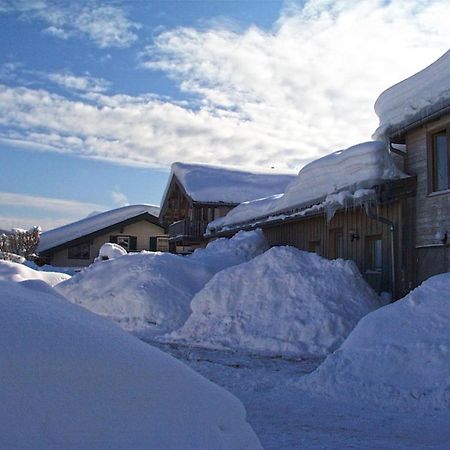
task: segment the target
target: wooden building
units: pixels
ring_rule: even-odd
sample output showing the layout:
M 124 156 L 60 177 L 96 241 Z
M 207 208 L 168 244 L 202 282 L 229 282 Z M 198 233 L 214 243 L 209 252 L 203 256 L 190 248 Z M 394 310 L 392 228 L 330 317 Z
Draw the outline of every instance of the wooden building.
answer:
M 170 247 L 172 252 L 181 253 L 188 253 L 201 246 L 205 246 L 208 241 L 204 236 L 208 223 L 227 214 L 230 210 L 242 202 L 282 192 L 294 176 L 283 174 L 254 173 L 228 168 L 197 164 L 173 163 L 171 173 L 161 204 L 160 222 L 168 230 Z
M 156 251 L 168 251 L 168 238 L 158 219 L 159 207 L 147 205 L 131 205 L 91 216 L 76 222 L 42 233 L 38 249 L 39 263 L 48 264 L 59 267 L 82 267 L 90 265 L 98 255 L 101 246 L 108 242 L 117 243 L 129 252 L 145 250 Z

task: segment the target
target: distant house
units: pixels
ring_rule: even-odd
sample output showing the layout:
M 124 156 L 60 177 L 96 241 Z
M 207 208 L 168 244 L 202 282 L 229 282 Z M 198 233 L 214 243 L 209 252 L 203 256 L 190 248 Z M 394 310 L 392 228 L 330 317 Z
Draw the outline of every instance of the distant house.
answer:
M 207 240 L 204 235 L 208 222 L 225 215 L 233 208 L 244 201 L 255 199 L 278 193 L 283 192 L 286 186 L 294 177 L 291 175 L 267 173 L 256 173 L 207 165 L 178 163 L 172 164 L 170 177 L 161 204 L 160 220 L 163 225 L 168 228 L 170 245 L 172 250 L 180 253 L 189 252 L 198 247 L 206 244 Z
M 40 262 L 62 267 L 80 267 L 90 265 L 98 255 L 100 247 L 107 242 L 117 243 L 129 252 L 145 250 L 158 251 L 168 251 L 168 241 L 164 229 L 159 222 L 159 207 L 148 205 L 132 205 L 93 215 L 73 223 L 42 233 L 38 250 Z
M 417 195 L 412 206 L 414 219 L 411 239 L 414 250 L 414 261 L 416 265 L 416 285 L 434 274 L 450 271 L 450 250 L 448 236 L 450 229 L 450 50 L 430 66 L 383 92 L 375 103 L 375 109 L 380 119 L 380 125 L 374 135 L 379 139 L 383 139 L 395 154 L 406 172 L 417 176 Z

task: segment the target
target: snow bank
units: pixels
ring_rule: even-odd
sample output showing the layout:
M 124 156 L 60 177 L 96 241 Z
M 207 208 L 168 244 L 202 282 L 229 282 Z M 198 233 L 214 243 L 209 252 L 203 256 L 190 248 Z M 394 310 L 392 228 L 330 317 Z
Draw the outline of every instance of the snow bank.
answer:
M 21 264 L 7 261 L 0 260 L 0 280 L 12 281 L 19 282 L 27 280 L 39 280 L 43 281 L 51 286 L 54 286 L 59 283 L 71 278 L 70 275 L 57 272 L 43 272 L 33 269 Z
M 117 244 L 113 243 L 105 243 L 100 247 L 99 254 L 99 258 L 102 259 L 113 259 L 127 254 L 127 252 L 124 248 Z
M 360 318 L 378 306 L 378 297 L 366 283 L 353 262 L 341 260 L 326 260 L 313 253 L 303 252 L 292 247 L 274 247 L 263 254 L 244 264 L 230 268 L 216 274 L 194 298 L 191 305 L 193 312 L 183 327 L 164 338 L 170 341 L 179 341 L 189 344 L 209 348 L 226 348 L 267 355 L 285 355 L 301 357 L 326 355 L 337 348 L 351 331 Z
M 283 195 L 277 195 L 264 199 L 242 203 L 232 210 L 225 216 L 214 221 L 207 226 L 209 231 L 219 230 L 239 223 L 250 222 L 269 216 L 274 218 L 283 213 L 288 214 L 291 210 L 306 208 L 321 202 L 329 195 L 346 190 L 350 195 L 356 192 L 369 189 L 383 181 L 397 179 L 405 176 L 395 165 L 383 142 L 374 141 L 360 144 L 330 154 L 314 161 L 303 167 L 296 178 L 287 186 Z
M 420 406 L 428 408 L 450 408 L 450 274 L 447 273 L 430 278 L 403 299 L 376 311 L 363 318 L 338 351 L 328 357 L 326 361 L 312 374 L 307 378 L 307 388 L 319 393 L 338 398 L 356 398 L 361 402 L 370 402 L 402 408 L 416 408 Z
M 170 331 L 181 327 L 191 313 L 190 304 L 192 298 L 216 272 L 226 267 L 244 262 L 267 249 L 267 244 L 261 230 L 239 233 L 231 239 L 220 239 L 211 243 L 204 249 L 200 249 L 189 256 L 181 256 L 168 253 L 143 252 L 136 254 L 128 254 L 119 258 L 92 265 L 73 277 L 68 281 L 57 286 L 58 291 L 71 301 L 81 305 L 96 313 L 107 317 L 115 321 L 126 330 L 141 333 L 157 328 Z
M 199 164 L 188 164 L 177 162 L 172 165 L 168 186 L 173 175 L 175 175 L 182 184 L 187 193 L 194 201 L 211 202 L 240 203 L 249 200 L 264 197 L 278 193 L 283 192 L 287 185 L 294 177 L 294 175 L 267 173 L 262 173 L 243 171 L 229 168 Z M 165 198 L 166 194 L 162 197 Z
M 448 51 L 442 57 L 426 68 L 403 81 L 389 88 L 380 95 L 375 104 L 375 111 L 380 121 L 379 126 L 373 135 L 377 139 L 383 139 L 393 131 L 403 128 L 432 114 L 450 105 L 450 79 L 448 75 L 450 71 L 450 51 Z
M 174 359 L 123 332 L 116 326 L 66 301 L 51 288 L 39 281 L 15 282 L 0 281 L 0 370 L 2 378 L 0 385 L 0 432 L 2 448 L 37 449 L 110 449 L 114 448 L 139 449 L 260 448 L 257 438 L 245 420 L 245 411 L 239 400 Z
M 75 239 L 95 232 L 132 218 L 144 214 L 150 214 L 156 218 L 159 217 L 159 207 L 152 205 L 130 205 L 90 216 L 81 220 L 45 232 L 40 235 L 40 242 L 38 248 L 38 252 L 42 252 Z

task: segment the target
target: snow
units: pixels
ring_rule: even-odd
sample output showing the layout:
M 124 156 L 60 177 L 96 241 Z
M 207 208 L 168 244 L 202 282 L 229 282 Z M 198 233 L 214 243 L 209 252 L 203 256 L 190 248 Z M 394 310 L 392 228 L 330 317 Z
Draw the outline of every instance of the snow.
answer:
M 127 254 L 127 252 L 124 248 L 117 244 L 113 243 L 106 243 L 101 246 L 101 247 L 99 251 L 99 258 L 100 260 L 113 259 Z
M 242 203 L 232 210 L 224 217 L 217 219 L 208 225 L 209 232 L 219 231 L 226 227 L 230 228 L 238 224 L 253 222 L 270 217 L 272 221 L 282 215 L 290 214 L 294 209 L 299 210 L 308 208 L 327 200 L 327 196 L 334 195 L 328 198 L 328 203 L 341 200 L 335 195 L 345 190 L 347 198 L 357 193 L 355 198 L 361 200 L 361 193 L 384 181 L 401 178 L 405 176 L 396 166 L 388 152 L 384 143 L 379 141 L 373 141 L 356 145 L 327 155 L 308 164 L 301 169 L 298 175 L 287 187 L 283 195 L 276 195 L 268 198 Z
M 54 286 L 63 281 L 70 279 L 70 275 L 57 272 L 43 272 L 36 270 L 15 262 L 0 260 L 0 280 L 19 282 L 29 280 L 39 280 L 43 281 L 49 285 Z
M 172 164 L 168 187 L 173 176 L 176 176 L 183 186 L 187 193 L 194 201 L 219 203 L 219 202 L 239 204 L 245 201 L 269 196 L 270 195 L 283 192 L 288 183 L 295 177 L 293 175 L 243 171 L 239 169 L 197 164 L 189 164 L 177 162 Z M 162 199 L 166 198 L 167 190 Z
M 128 254 L 116 259 L 104 261 L 100 264 L 93 264 L 67 281 L 57 286 L 58 291 L 71 301 L 115 321 L 124 329 L 143 335 L 157 330 L 170 331 L 181 327 L 191 313 L 190 304 L 193 297 L 215 273 L 227 267 L 245 262 L 268 248 L 262 231 L 258 230 L 251 232 L 240 232 L 231 239 L 219 239 L 211 243 L 204 249 L 198 249 L 190 256 L 183 256 L 166 253 L 143 252 L 135 254 Z
M 192 314 L 182 328 L 165 337 L 165 341 L 210 348 L 222 348 L 273 356 L 306 357 L 324 356 L 339 347 L 361 317 L 380 306 L 378 297 L 363 279 L 354 263 L 340 259 L 330 261 L 315 254 L 301 251 L 291 247 L 274 247 L 246 263 L 226 269 L 216 274 L 192 300 Z
M 306 387 L 317 393 L 336 399 L 357 398 L 366 404 L 371 403 L 401 409 L 450 409 L 450 272 L 430 278 L 400 301 L 380 309 L 363 318 L 338 351 L 333 354 L 309 377 Z
M 38 248 L 38 252 L 42 252 L 75 239 L 101 230 L 126 220 L 140 215 L 146 213 L 150 214 L 156 218 L 159 218 L 159 207 L 151 205 L 130 205 L 91 216 L 58 228 L 44 232 L 40 236 L 40 242 Z
M 0 280 L 1 299 L 0 304 L 0 371 L 2 375 L 0 386 L 0 431 L 2 448 L 43 449 L 119 448 L 136 449 L 195 449 L 204 448 L 227 449 L 260 449 L 258 439 L 246 421 L 245 411 L 240 401 L 226 391 L 207 380 L 173 358 L 125 333 L 112 323 L 68 302 L 43 282 L 34 280 L 18 282 Z
M 450 79 L 448 75 L 450 71 L 450 51 L 447 51 L 444 55 L 428 67 L 386 90 L 380 95 L 375 104 L 375 111 L 379 118 L 379 126 L 373 135 L 377 139 L 384 139 L 393 132 L 398 131 L 413 123 L 421 120 L 445 107 L 450 106 Z

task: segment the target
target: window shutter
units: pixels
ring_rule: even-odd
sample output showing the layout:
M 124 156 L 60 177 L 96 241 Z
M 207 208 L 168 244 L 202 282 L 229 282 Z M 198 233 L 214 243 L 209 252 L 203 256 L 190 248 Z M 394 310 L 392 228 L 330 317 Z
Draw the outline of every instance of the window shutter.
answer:
M 129 246 L 129 250 L 132 251 L 136 251 L 137 249 L 137 237 L 135 236 L 130 236 L 129 241 L 130 242 Z
M 110 243 L 117 243 L 117 236 L 113 235 L 110 235 Z

